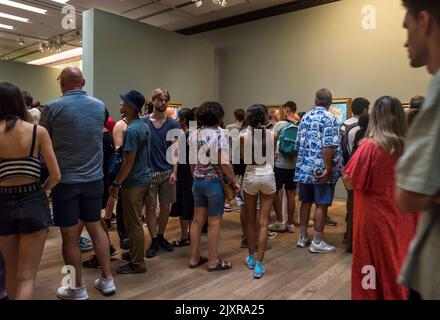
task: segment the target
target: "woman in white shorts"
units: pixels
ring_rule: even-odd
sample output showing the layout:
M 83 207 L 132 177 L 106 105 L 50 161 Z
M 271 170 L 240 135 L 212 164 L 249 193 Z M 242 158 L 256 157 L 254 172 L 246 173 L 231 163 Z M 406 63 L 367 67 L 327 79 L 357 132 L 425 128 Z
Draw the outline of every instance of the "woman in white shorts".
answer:
M 245 123 L 249 126 L 240 134 L 240 145 L 241 155 L 247 165 L 243 181 L 244 198 L 246 205 L 245 213 L 246 217 L 247 239 L 249 254 L 246 258 L 245 261 L 249 269 L 253 269 L 254 277 L 258 279 L 264 276 L 265 270 L 263 263 L 264 256 L 266 248 L 268 231 L 268 221 L 273 202 L 273 199 L 276 192 L 276 185 L 273 167 L 275 143 L 274 133 L 266 128 L 268 121 L 268 110 L 266 106 L 262 105 L 254 105 L 248 109 Z M 258 216 L 259 223 L 257 225 L 257 209 L 256 209 L 258 197 L 260 197 L 260 212 Z M 255 256 L 258 247 L 257 257 Z

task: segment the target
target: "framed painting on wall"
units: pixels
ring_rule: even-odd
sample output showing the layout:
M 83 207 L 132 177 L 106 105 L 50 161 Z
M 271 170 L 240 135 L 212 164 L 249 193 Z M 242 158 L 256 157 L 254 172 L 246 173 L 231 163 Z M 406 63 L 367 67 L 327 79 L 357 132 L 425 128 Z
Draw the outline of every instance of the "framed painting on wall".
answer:
M 268 105 L 267 107 L 270 115 L 272 111 L 274 113 L 277 120 L 278 121 L 280 121 L 282 118 L 282 105 Z
M 329 110 L 338 120 L 338 123 L 341 124 L 352 116 L 352 112 L 351 108 L 352 100 L 351 98 L 336 98 L 338 99 L 333 99 L 332 104 Z
M 180 110 L 184 109 L 183 108 L 183 104 L 170 102 L 168 105 L 166 112 L 167 116 L 175 120 L 177 120 L 178 115 Z
M 410 103 L 403 103 L 402 105 L 404 109 L 409 109 L 410 107 Z

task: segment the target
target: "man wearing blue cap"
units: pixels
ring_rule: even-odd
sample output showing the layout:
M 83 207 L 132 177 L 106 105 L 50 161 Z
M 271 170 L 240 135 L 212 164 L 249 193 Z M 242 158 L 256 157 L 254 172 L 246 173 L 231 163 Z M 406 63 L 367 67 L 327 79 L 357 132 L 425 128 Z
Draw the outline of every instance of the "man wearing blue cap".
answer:
M 128 123 L 123 142 L 124 160 L 118 175 L 110 188 L 110 196 L 117 198 L 120 190 L 122 200 L 124 224 L 128 235 L 130 246 L 130 253 L 128 256 L 129 263 L 121 266 L 116 270 L 120 274 L 137 274 L 146 272 L 146 265 L 144 259 L 145 244 L 144 243 L 144 232 L 142 220 L 142 211 L 149 188 L 151 178 L 150 169 L 150 132 L 148 126 L 138 117 L 145 102 L 145 97 L 135 89 L 122 96 L 121 93 L 120 112 L 125 115 Z

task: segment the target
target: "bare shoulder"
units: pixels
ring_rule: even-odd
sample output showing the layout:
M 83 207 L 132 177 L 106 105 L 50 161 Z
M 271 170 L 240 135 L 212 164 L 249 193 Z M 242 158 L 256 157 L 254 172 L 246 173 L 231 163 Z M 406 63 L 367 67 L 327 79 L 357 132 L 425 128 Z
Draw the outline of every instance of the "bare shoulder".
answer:
M 37 137 L 42 138 L 49 136 L 47 129 L 45 127 L 38 125 L 37 128 Z

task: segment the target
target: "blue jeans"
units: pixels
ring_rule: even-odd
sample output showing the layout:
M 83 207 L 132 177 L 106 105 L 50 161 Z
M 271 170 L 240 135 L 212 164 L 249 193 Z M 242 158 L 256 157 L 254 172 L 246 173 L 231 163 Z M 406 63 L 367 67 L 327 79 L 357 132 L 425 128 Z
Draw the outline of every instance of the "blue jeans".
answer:
M 193 186 L 194 204 L 195 208 L 208 208 L 208 216 L 216 216 L 223 215 L 224 211 L 225 197 L 223 187 L 221 181 L 218 179 L 209 180 L 199 179 L 194 179 Z
M 47 229 L 53 225 L 49 204 L 46 194 L 43 190 L 39 189 L 34 191 L 17 194 L 0 194 L 0 236 L 4 236 L 20 234 L 27 234 L 36 232 Z

